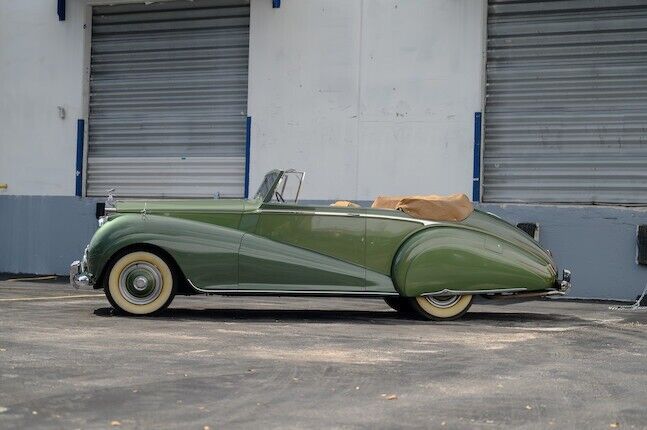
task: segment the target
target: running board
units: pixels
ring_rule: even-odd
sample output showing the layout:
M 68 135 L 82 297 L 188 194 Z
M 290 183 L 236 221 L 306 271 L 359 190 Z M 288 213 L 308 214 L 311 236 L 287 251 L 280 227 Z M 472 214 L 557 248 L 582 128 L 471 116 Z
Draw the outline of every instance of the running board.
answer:
M 292 296 L 329 297 L 359 297 L 363 298 L 370 297 L 375 297 L 379 298 L 384 297 L 399 296 L 399 293 L 395 291 L 391 292 L 357 291 L 309 290 L 293 290 L 271 289 L 256 289 L 224 288 L 201 288 L 194 285 L 190 279 L 187 279 L 188 285 L 197 292 L 212 295 L 235 296 Z

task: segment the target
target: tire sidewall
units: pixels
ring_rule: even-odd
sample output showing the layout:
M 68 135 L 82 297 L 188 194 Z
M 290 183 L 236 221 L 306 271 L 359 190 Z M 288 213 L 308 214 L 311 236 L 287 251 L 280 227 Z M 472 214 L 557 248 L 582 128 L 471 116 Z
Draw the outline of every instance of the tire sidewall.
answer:
M 146 250 L 130 250 L 119 255 L 113 260 L 105 277 L 104 290 L 107 298 L 110 303 L 116 310 L 129 315 L 154 315 L 164 310 L 171 302 L 175 295 L 178 283 L 176 273 L 173 269 L 173 266 L 164 258 L 153 252 Z M 160 272 L 162 276 L 162 290 L 156 299 L 152 302 L 145 305 L 140 305 L 129 302 L 121 293 L 119 287 L 119 277 L 122 271 L 128 266 L 137 261 L 142 261 L 154 265 Z
M 441 321 L 449 321 L 457 319 L 463 316 L 468 311 L 472 304 L 474 296 L 472 295 L 463 295 L 456 304 L 448 308 L 439 308 L 435 307 L 422 296 L 411 298 L 410 303 L 413 309 L 415 309 L 420 316 L 428 320 Z

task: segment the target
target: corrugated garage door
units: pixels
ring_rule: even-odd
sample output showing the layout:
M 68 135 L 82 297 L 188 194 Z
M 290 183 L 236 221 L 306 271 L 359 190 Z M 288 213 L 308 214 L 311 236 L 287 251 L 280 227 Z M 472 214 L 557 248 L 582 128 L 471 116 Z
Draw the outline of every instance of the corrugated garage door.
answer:
M 211 196 L 218 191 L 222 197 L 242 196 L 244 183 L 245 147 L 249 37 L 249 1 L 183 1 L 93 7 L 89 132 L 86 195 L 103 196 L 108 188 L 116 188 L 116 195 L 122 197 L 147 196 Z
M 487 94 L 485 117 L 484 164 L 484 201 L 502 202 L 647 203 L 647 1 L 624 0 L 508 1 L 490 0 L 488 13 Z

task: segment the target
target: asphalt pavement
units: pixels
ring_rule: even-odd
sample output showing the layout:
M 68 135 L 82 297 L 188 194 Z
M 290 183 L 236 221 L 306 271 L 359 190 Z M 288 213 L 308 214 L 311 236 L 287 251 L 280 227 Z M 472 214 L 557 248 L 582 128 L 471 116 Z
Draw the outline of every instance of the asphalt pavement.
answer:
M 462 320 L 440 324 L 403 318 L 377 299 L 365 299 L 195 296 L 176 298 L 168 311 L 158 317 L 129 317 L 115 315 L 101 292 L 76 291 L 61 283 L 0 281 L 0 428 L 121 429 L 338 428 L 478 428 L 647 429 L 647 310 L 612 310 L 609 304 L 556 301 L 535 301 L 502 306 L 490 303 L 476 304 Z

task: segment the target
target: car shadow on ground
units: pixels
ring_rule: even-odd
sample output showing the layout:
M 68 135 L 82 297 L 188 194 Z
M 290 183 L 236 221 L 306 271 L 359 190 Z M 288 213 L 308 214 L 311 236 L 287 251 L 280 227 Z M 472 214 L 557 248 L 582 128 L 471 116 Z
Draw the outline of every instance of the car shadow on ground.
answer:
M 321 323 L 334 323 L 345 322 L 351 324 L 378 324 L 397 325 L 421 323 L 426 324 L 430 321 L 423 320 L 414 315 L 401 314 L 394 311 L 334 310 L 274 309 L 242 309 L 238 308 L 210 309 L 170 308 L 157 315 L 145 317 L 172 320 L 228 322 L 235 321 L 276 322 Z M 469 312 L 458 320 L 443 322 L 443 324 L 470 323 L 477 322 L 498 325 L 508 325 L 512 323 L 542 323 L 550 325 L 555 325 L 585 323 L 585 321 L 573 315 L 568 315 L 522 312 Z M 137 316 L 126 315 L 108 307 L 95 309 L 94 314 L 101 317 L 142 318 Z

